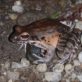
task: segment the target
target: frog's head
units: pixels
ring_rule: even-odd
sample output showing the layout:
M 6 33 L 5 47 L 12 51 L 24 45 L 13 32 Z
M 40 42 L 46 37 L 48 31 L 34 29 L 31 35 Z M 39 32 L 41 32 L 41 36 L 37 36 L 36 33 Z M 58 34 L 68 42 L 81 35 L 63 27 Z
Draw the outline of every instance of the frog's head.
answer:
M 30 34 L 28 33 L 26 28 L 22 26 L 15 25 L 13 28 L 13 32 L 11 33 L 9 37 L 9 41 L 15 43 L 27 42 L 29 39 Z

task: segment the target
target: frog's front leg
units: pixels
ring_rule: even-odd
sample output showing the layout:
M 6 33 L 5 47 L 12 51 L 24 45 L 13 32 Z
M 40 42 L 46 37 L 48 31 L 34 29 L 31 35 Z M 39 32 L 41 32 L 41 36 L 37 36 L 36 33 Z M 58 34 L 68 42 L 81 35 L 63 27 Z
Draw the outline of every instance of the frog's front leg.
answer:
M 44 59 L 42 58 L 37 60 L 36 60 L 32 63 L 37 64 L 42 63 L 46 63 Z
M 34 54 L 32 55 L 38 59 L 32 62 L 36 64 L 42 63 L 45 63 L 46 61 L 45 62 L 46 59 L 37 55 L 38 54 Z
M 37 64 L 42 63 L 46 63 L 50 61 L 52 60 L 50 59 L 52 59 L 54 54 L 51 54 L 49 53 L 45 56 L 41 57 L 39 56 L 37 60 L 36 59 L 33 63 Z M 34 56 L 35 56 L 35 55 L 34 54 Z

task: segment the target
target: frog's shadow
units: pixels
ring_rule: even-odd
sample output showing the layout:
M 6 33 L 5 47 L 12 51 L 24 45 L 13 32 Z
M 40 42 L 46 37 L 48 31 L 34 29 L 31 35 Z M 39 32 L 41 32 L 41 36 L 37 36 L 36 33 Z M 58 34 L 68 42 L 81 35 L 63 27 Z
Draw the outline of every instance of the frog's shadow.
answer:
M 16 31 L 16 27 L 19 25 L 16 25 L 12 27 L 12 30 L 8 37 L 8 41 L 11 42 L 12 42 L 11 37 L 12 39 L 14 35 L 15 37 Z

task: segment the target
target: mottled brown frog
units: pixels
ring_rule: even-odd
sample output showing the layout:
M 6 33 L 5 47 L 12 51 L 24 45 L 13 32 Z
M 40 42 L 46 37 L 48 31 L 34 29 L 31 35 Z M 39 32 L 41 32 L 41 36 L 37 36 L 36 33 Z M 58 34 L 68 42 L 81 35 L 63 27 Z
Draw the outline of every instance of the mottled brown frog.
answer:
M 59 20 L 55 19 L 50 19 L 44 18 L 46 19 L 42 19 L 34 22 L 28 25 L 24 26 L 15 25 L 13 28 L 13 32 L 11 33 L 9 37 L 9 41 L 13 42 L 14 43 L 21 44 L 21 48 L 24 44 L 25 48 L 26 56 L 31 62 L 36 63 L 46 63 L 51 61 L 54 57 L 54 55 L 57 55 L 60 59 L 61 57 L 61 61 L 59 62 L 63 63 L 72 59 L 78 54 L 76 53 L 80 47 L 81 45 L 81 34 L 82 34 L 81 30 L 80 30 L 76 28 L 72 29 L 74 30 L 69 30 L 71 29 L 70 27 L 65 25 L 61 23 L 60 22 Z

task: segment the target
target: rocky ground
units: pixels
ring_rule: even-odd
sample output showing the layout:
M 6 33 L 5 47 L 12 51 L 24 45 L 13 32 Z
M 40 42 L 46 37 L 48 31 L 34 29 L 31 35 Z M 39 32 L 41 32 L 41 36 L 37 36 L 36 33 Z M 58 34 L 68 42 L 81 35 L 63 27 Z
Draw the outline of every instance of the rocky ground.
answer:
M 12 30 L 12 27 L 16 24 L 23 25 L 21 26 L 26 25 L 36 20 L 52 16 L 53 18 L 53 14 L 57 12 L 61 12 L 68 7 L 69 7 L 70 3 L 70 1 L 72 1 L 72 4 L 74 4 L 76 0 L 43 0 L 0 0 L 0 82 L 82 82 L 82 60 L 79 58 L 82 58 L 78 56 L 72 63 L 64 65 L 56 63 L 55 64 L 56 60 L 53 62 L 55 63 L 51 68 L 45 64 L 33 65 L 27 60 L 23 57 L 25 57 L 25 53 L 23 49 L 20 51 L 18 51 L 19 45 L 13 44 L 8 41 L 8 37 Z M 81 26 L 80 24 L 79 22 L 79 26 Z M 82 0 L 78 0 L 80 1 Z M 81 52 L 80 54 L 82 54 Z
M 56 0 L 57 1 L 53 0 L 39 0 L 41 1 L 37 0 L 18 0 L 20 1 L 14 0 L 0 0 L 0 62 L 3 62 L 8 59 L 15 61 L 19 61 L 23 56 L 24 58 L 24 52 L 22 51 L 18 52 L 17 49 L 18 49 L 18 45 L 15 45 L 11 43 L 8 41 L 8 37 L 12 30 L 12 27 L 17 24 L 22 25 L 26 25 L 36 20 L 51 16 L 52 16 L 53 13 L 58 12 L 59 12 L 65 9 L 65 7 L 68 7 L 66 6 L 70 4 L 66 2 L 68 1 L 63 0 L 59 0 L 61 1 L 61 3 Z

